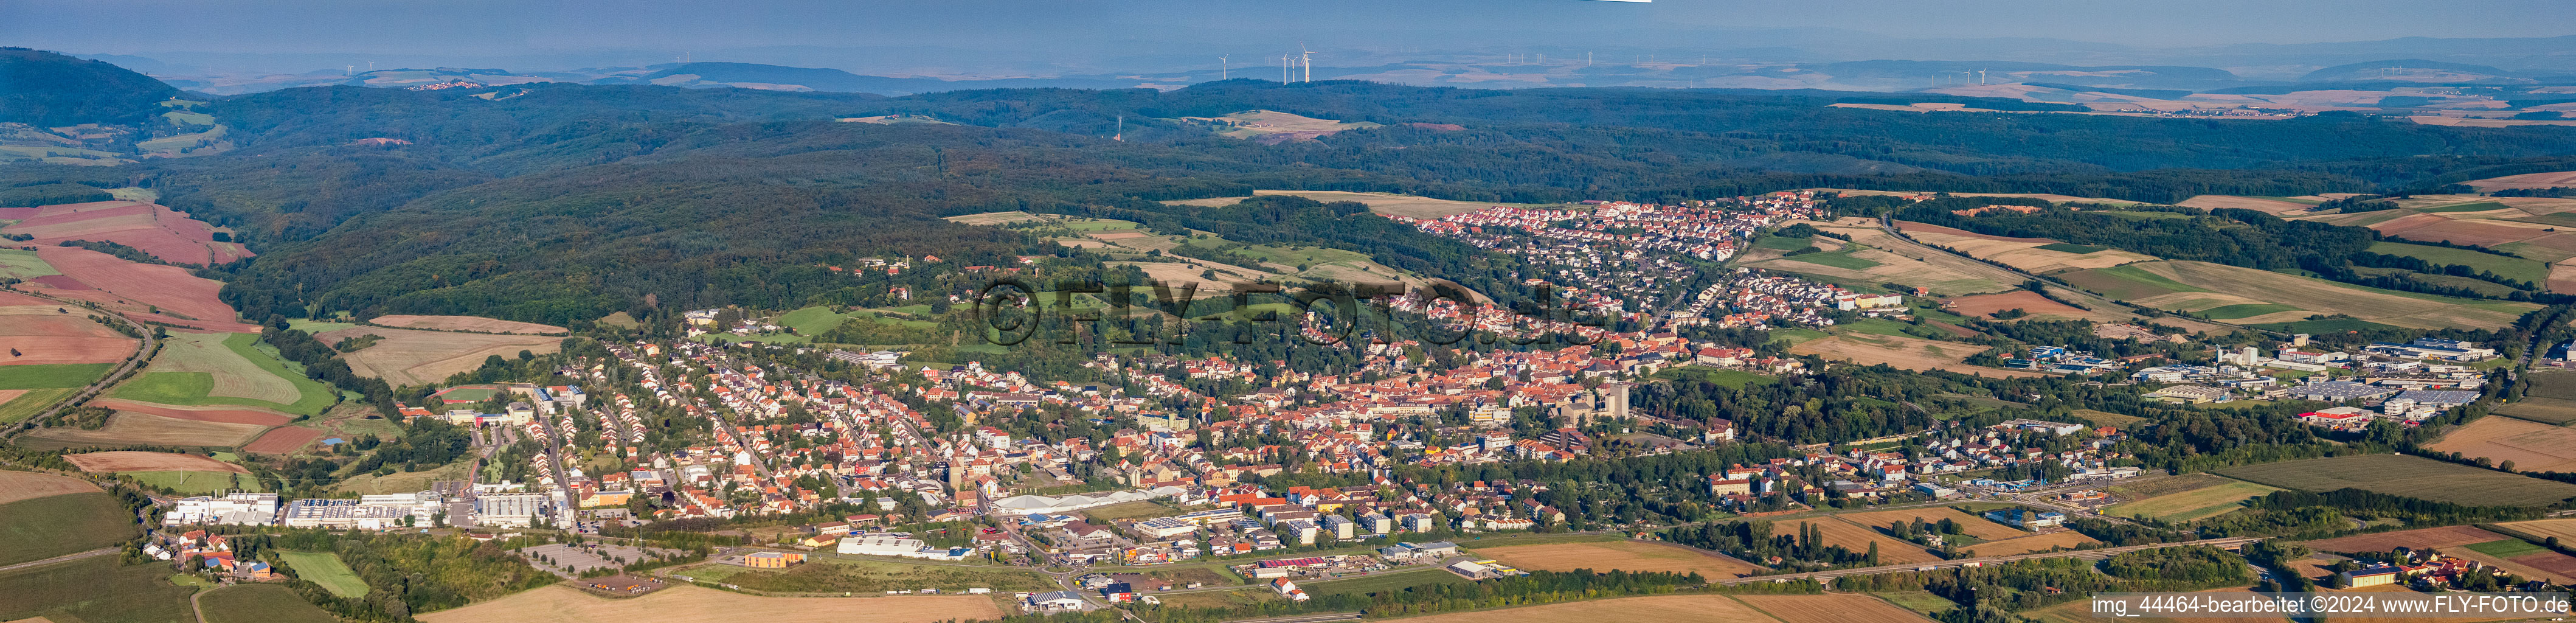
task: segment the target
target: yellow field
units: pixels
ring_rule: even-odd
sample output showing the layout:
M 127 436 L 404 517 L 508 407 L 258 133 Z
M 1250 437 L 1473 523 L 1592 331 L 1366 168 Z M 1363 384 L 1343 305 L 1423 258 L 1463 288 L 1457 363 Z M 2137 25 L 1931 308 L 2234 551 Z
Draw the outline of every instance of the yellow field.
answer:
M 1041 217 L 1022 211 L 1007 211 L 1001 212 L 984 213 L 944 217 L 949 221 L 969 225 L 996 225 L 1040 219 Z
M 86 480 L 49 474 L 13 471 L 0 471 L 0 503 L 67 494 L 100 491 L 97 487 Z
M 2508 461 L 2515 462 L 2515 471 L 2563 472 L 2576 470 L 2576 430 L 2524 420 L 2504 417 L 2486 417 L 2445 433 L 2440 441 L 2428 447 L 2435 450 L 2460 453 L 2472 457 L 2486 457 L 2498 464 Z
M 993 619 L 1003 614 L 991 598 L 984 596 L 922 596 L 823 598 L 758 597 L 692 586 L 676 586 L 632 599 L 612 599 L 594 596 L 563 585 L 553 585 L 459 608 L 417 615 L 425 623 L 516 623 L 524 621 L 547 621 L 561 623 L 735 623 L 747 620 L 768 623 L 927 623 L 935 621 Z
M 2563 542 L 2576 542 L 2576 519 L 2545 519 L 2541 520 L 2514 522 L 2498 524 L 2500 526 L 2531 535 L 2537 540 L 2549 537 L 2557 537 Z
M 1988 377 L 2018 377 L 2031 378 L 2053 376 L 2042 372 L 1984 368 L 1961 363 L 1967 356 L 1988 348 L 1980 345 L 1928 340 L 1910 337 L 1879 335 L 1837 335 L 1832 337 L 1801 342 L 1790 349 L 1793 354 L 1814 354 L 1830 360 L 1848 361 L 1862 365 L 1885 364 L 1902 369 L 1921 371 L 1937 369 Z
M 2113 249 L 2081 254 L 2037 248 L 2052 242 L 2030 242 L 1998 239 L 1933 231 L 1914 231 L 1909 229 L 1907 234 L 1924 243 L 1957 250 L 1973 257 L 1994 261 L 2036 274 L 2114 266 L 2158 259 L 2151 256 Z
M 2290 201 L 2253 197 L 2218 195 L 2201 195 L 2187 199 L 2175 205 L 2208 209 L 2247 209 L 2276 214 L 2292 214 L 2305 212 L 2314 205 Z
M 1838 518 L 1871 528 L 1882 528 L 1898 522 L 1904 522 L 1919 519 L 1928 523 L 1936 523 L 1943 519 L 1949 519 L 1961 526 L 1963 533 L 1974 538 L 1992 541 L 2029 536 L 2027 532 L 1948 507 L 1932 507 L 1917 509 L 1838 514 Z
M 1924 617 L 1872 596 L 1863 594 L 1824 594 L 1820 595 L 1741 595 L 1738 599 L 1785 623 L 1902 623 L 1927 621 Z
M 2001 556 L 2050 551 L 2059 547 L 2071 548 L 2086 544 L 2098 544 L 2099 542 L 2080 533 L 2069 530 L 1995 541 L 1973 545 L 1965 549 L 1979 556 Z
M 1779 522 L 1774 527 L 1773 534 L 1797 534 L 1800 525 L 1814 525 L 1827 545 L 1839 546 L 1856 553 L 1866 553 L 1873 543 L 1878 545 L 1882 564 L 1907 564 L 1938 561 L 1940 558 L 1918 546 L 1882 534 L 1873 529 L 1842 521 L 1829 519 L 1811 519 Z
M 1757 569 L 1752 565 L 1681 546 L 1638 541 L 1616 541 L 1477 548 L 1475 552 L 1514 567 L 1528 570 L 1565 571 L 1582 568 L 1598 571 L 1621 570 L 1643 572 L 1698 573 L 1710 580 L 1744 577 Z
M 333 346 L 343 340 L 371 334 L 383 337 L 382 342 L 344 356 L 355 374 L 382 379 L 397 386 L 437 383 L 456 373 L 475 370 L 492 354 L 515 360 L 518 351 L 527 350 L 539 354 L 553 353 L 560 349 L 561 338 L 545 336 L 439 332 L 375 327 L 357 327 L 326 332 L 314 337 Z
M 1772 623 L 1776 620 L 1724 595 L 1663 595 L 1654 596 L 1573 602 L 1524 607 L 1443 614 L 1403 619 L 1409 623 L 1559 623 L 1567 621 L 1607 621 L 1649 623 Z M 432 623 L 448 623 L 425 618 Z

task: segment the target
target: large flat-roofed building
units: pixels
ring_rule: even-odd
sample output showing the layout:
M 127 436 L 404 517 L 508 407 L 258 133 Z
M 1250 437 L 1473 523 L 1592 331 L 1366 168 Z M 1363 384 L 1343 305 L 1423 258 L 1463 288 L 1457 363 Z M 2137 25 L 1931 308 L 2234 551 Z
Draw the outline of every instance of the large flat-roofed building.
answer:
M 382 529 L 401 526 L 401 520 L 411 515 L 409 507 L 363 504 L 360 500 L 344 499 L 303 499 L 284 506 L 280 522 L 287 527 L 335 529 Z
M 475 522 L 477 526 L 494 527 L 529 527 L 534 525 L 538 517 L 550 503 L 549 495 L 541 493 L 495 493 L 478 495 L 475 499 Z
M 275 523 L 280 504 L 280 496 L 274 493 L 258 493 L 236 492 L 221 497 L 203 496 L 184 498 L 176 501 L 173 508 L 164 515 L 163 526 L 173 526 L 207 524 L 248 525 L 266 525 Z
M 892 556 L 914 556 L 927 544 L 922 540 L 903 538 L 874 536 L 840 538 L 836 551 L 842 554 Z

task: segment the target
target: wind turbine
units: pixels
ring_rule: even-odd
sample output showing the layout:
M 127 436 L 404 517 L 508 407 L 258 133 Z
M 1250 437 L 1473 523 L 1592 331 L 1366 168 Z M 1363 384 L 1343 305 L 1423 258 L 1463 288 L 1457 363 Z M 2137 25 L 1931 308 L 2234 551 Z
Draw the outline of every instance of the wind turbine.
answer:
M 1221 63 L 1221 81 L 1230 78 L 1230 65 L 1229 56 L 1221 55 L 1220 59 Z
M 1304 44 L 1301 42 L 1301 47 L 1300 60 L 1303 71 L 1303 76 L 1300 82 L 1311 82 L 1311 51 L 1306 49 Z

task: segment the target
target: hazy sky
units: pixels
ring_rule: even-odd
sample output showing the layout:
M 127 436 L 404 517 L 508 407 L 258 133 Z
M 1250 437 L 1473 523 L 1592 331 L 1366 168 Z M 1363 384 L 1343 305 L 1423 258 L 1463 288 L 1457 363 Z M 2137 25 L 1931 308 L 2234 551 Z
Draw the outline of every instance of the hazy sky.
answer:
M 1389 51 L 1525 45 L 1708 48 L 1796 46 L 1858 38 L 2048 38 L 2160 48 L 2237 43 L 2302 43 L 2423 37 L 2526 37 L 2576 34 L 2568 0 L 2361 0 L 2248 2 L 2243 0 L 1798 0 L 1657 0 L 1650 4 L 1580 0 L 913 0 L 653 2 L 270 0 L 0 0 L 0 44 L 82 53 L 360 54 L 498 58 L 608 51 L 706 51 L 783 46 L 854 48 L 899 47 L 1131 56 L 1269 51 L 1301 40 L 1320 46 Z

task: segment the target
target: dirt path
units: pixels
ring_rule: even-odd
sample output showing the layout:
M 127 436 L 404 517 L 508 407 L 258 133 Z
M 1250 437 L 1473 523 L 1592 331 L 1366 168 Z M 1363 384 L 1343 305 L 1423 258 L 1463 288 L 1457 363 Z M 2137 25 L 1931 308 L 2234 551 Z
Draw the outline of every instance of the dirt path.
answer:
M 24 568 L 51 564 L 101 555 L 114 553 L 121 550 L 121 548 L 111 546 L 47 559 L 4 566 L 0 566 L 0 572 L 4 572 Z
M 201 600 L 202 596 L 213 589 L 201 589 L 191 594 L 191 603 L 192 611 L 198 623 L 205 623 L 205 618 L 203 615 Z

